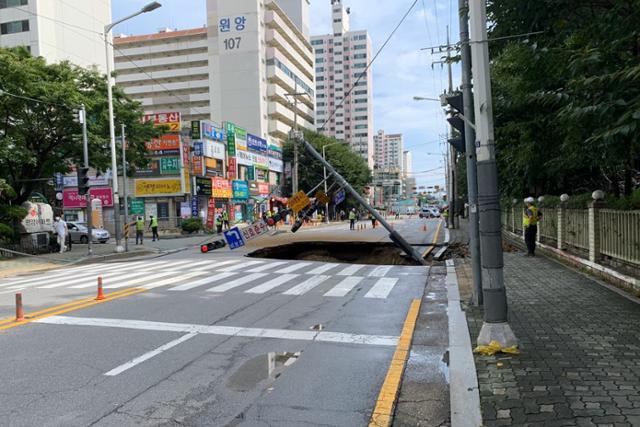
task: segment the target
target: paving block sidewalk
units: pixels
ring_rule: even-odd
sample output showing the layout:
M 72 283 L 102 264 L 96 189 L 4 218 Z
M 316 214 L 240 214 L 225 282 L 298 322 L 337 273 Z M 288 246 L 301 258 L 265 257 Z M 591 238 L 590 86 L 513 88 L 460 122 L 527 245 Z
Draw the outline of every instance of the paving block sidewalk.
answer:
M 571 269 L 543 257 L 527 258 L 516 252 L 504 253 L 505 267 L 504 271 L 509 303 L 510 324 L 520 343 L 521 355 L 475 356 L 484 426 L 516 425 L 522 426 L 640 426 L 640 304 Z M 482 309 L 468 306 L 466 310 L 472 340 L 474 344 L 482 324 Z M 458 276 L 467 274 L 468 261 L 457 264 L 463 269 Z

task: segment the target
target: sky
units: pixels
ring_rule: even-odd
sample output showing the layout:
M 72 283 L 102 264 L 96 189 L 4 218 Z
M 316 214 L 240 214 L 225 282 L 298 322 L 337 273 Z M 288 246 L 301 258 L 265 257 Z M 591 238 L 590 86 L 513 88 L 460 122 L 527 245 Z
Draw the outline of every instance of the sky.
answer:
M 447 26 L 450 26 L 451 42 L 458 42 L 458 25 L 457 0 L 343 0 L 344 5 L 351 8 L 350 23 L 351 30 L 367 29 L 372 40 L 374 56 L 413 3 L 414 5 L 408 16 L 372 65 L 373 73 L 373 89 L 374 132 L 382 128 L 387 133 L 403 133 L 405 150 L 411 150 L 413 159 L 413 172 L 419 186 L 444 185 L 443 155 L 445 148 L 444 138 L 447 132 L 447 124 L 440 102 L 428 101 L 413 101 L 414 96 L 436 98 L 449 87 L 447 69 L 439 64 L 432 65 L 432 61 L 439 61 L 443 55 L 422 48 L 447 44 Z M 162 7 L 150 13 L 142 15 L 120 25 L 114 30 L 115 34 L 124 33 L 132 35 L 152 33 L 166 27 L 177 29 L 201 27 L 206 24 L 206 0 L 160 0 Z M 331 0 L 311 0 L 310 29 L 312 35 L 331 33 Z M 112 0 L 112 16 L 116 19 L 136 11 L 150 0 Z M 460 85 L 459 65 L 453 65 L 453 88 Z

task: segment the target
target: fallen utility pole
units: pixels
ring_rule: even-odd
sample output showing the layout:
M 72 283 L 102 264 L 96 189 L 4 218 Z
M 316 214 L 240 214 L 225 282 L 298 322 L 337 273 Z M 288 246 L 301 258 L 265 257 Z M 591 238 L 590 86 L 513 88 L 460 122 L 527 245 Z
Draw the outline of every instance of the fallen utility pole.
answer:
M 419 263 L 424 265 L 425 261 L 419 253 L 398 233 L 392 228 L 376 210 L 371 207 L 345 179 L 333 168 L 331 164 L 324 159 L 320 153 L 318 153 L 312 145 L 304 139 L 300 139 L 300 142 L 313 157 L 326 167 L 329 173 L 333 175 L 338 183 L 347 191 L 378 221 L 382 224 L 389 233 L 390 239 L 404 251 L 409 256 Z
M 517 340 L 508 322 L 508 313 L 506 292 L 504 284 L 500 208 L 494 134 L 488 44 L 487 39 L 486 0 L 469 0 L 470 29 L 471 37 L 472 70 L 474 78 L 475 96 L 474 102 L 477 145 L 478 198 L 480 215 L 480 233 L 483 273 L 484 322 L 477 340 L 479 345 L 485 345 L 495 340 L 505 347 L 517 344 Z

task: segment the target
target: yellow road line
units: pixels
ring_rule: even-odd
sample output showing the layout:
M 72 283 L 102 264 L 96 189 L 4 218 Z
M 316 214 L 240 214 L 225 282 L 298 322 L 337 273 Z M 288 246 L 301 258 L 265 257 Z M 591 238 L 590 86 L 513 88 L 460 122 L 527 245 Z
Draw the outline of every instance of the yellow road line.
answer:
M 9 329 L 27 324 L 36 320 L 66 313 L 121 298 L 146 291 L 144 288 L 129 288 L 115 292 L 109 294 L 105 294 L 105 300 L 95 300 L 95 297 L 80 300 L 55 306 L 50 308 L 31 313 L 25 315 L 25 320 L 21 321 L 15 321 L 15 318 L 11 318 L 3 319 L 0 323 L 0 331 Z
M 425 258 L 433 251 L 434 247 L 433 245 L 435 245 L 439 236 L 440 231 L 442 227 L 443 222 L 441 221 L 440 221 L 436 230 L 433 241 L 432 240 L 432 245 L 426 249 L 422 256 Z
M 400 387 L 401 379 L 403 374 L 410 348 L 415 327 L 421 304 L 421 299 L 413 299 L 406 317 L 402 331 L 392 359 L 370 420 L 369 427 L 386 427 L 390 426 L 393 418 L 393 412 Z

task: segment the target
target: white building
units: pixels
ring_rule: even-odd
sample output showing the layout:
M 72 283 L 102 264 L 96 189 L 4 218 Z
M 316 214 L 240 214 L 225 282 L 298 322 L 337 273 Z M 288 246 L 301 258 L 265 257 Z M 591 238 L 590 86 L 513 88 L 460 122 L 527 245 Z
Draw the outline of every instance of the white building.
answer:
M 311 42 L 315 51 L 316 91 L 316 127 L 325 134 L 349 143 L 353 150 L 366 159 L 370 168 L 374 167 L 372 70 L 365 70 L 372 57 L 371 40 L 366 30 L 350 32 L 349 23 L 350 8 L 345 8 L 341 0 L 331 0 L 333 34 L 313 36 Z M 351 94 L 347 95 L 352 88 Z
M 50 63 L 67 60 L 77 65 L 88 68 L 95 66 L 102 72 L 106 71 L 106 58 L 103 38 L 104 26 L 111 22 L 111 0 L 106 0 L 0 0 L 0 47 L 9 47 L 24 46 L 35 56 L 42 56 Z
M 180 112 L 183 124 L 188 125 L 188 121 L 209 119 L 211 114 L 210 105 L 208 48 L 206 27 L 179 31 L 163 30 L 156 34 L 133 36 L 120 35 L 114 38 L 114 55 L 116 75 L 116 85 L 132 98 L 140 102 L 145 113 Z
M 384 130 L 379 130 L 374 137 L 375 157 L 375 167 L 381 169 L 390 169 L 397 170 L 401 172 L 404 170 L 403 142 L 403 138 L 402 134 L 385 134 Z
M 239 124 L 252 133 L 277 144 L 282 142 L 297 122 L 299 128 L 314 129 L 314 107 L 315 103 L 313 51 L 309 42 L 308 27 L 309 0 L 207 0 L 209 61 L 211 100 L 211 119 L 217 122 L 227 121 Z M 302 95 L 293 96 L 294 92 Z
M 414 198 L 417 192 L 416 180 L 413 174 L 412 165 L 412 155 L 411 151 L 403 151 L 402 156 L 402 171 L 404 194 L 404 198 Z

